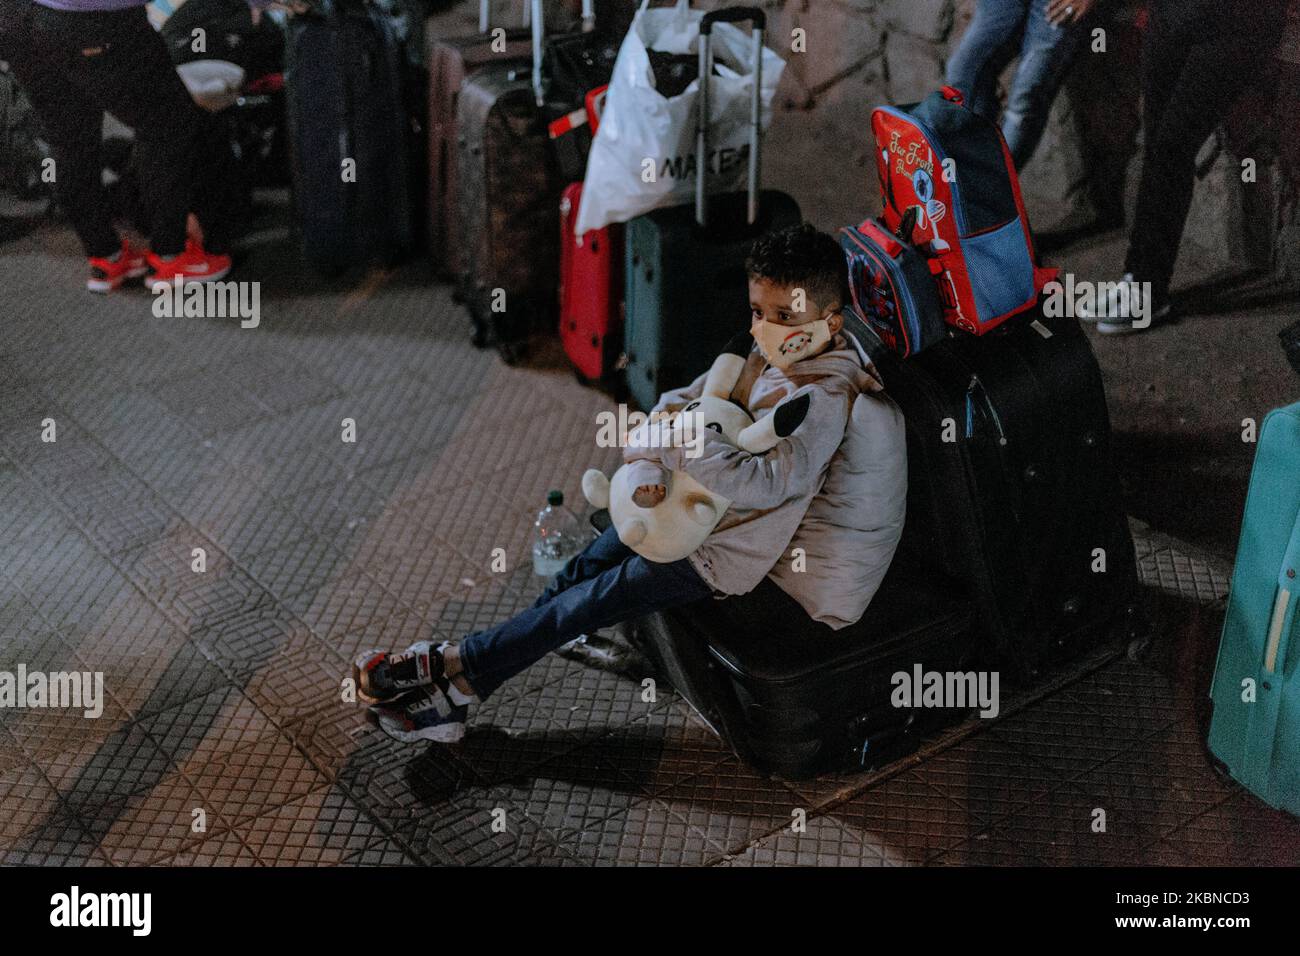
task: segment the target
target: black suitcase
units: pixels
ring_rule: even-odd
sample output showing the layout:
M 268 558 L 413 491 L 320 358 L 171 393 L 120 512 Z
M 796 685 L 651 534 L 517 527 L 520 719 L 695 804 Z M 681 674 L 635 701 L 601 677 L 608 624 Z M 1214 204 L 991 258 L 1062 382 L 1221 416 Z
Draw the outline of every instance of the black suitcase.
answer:
M 706 199 L 706 176 L 697 173 L 696 206 L 679 206 L 656 210 L 628 221 L 625 236 L 625 347 L 627 388 L 642 409 L 650 409 L 664 390 L 687 384 L 706 369 L 731 336 L 749 326 L 750 307 L 744 262 L 753 239 L 764 232 L 799 223 L 798 203 L 785 193 L 759 189 L 761 133 L 759 115 L 762 58 L 757 59 L 748 190 Z M 755 48 L 761 48 L 765 16 L 756 8 L 730 8 L 706 14 L 700 25 L 700 75 L 711 75 L 710 28 L 717 20 L 754 20 Z M 697 119 L 697 156 L 707 156 L 707 125 Z M 699 117 L 707 117 L 707 83 L 701 86 Z
M 597 26 L 592 0 L 582 0 L 582 32 L 560 34 L 547 40 L 542 68 L 546 86 L 546 109 L 549 136 L 561 180 L 566 184 L 583 179 L 593 134 L 585 113 L 587 93 L 609 84 L 623 36 Z
M 305 258 L 322 271 L 337 272 L 374 260 L 391 262 L 408 252 L 413 242 L 409 129 L 402 86 L 402 55 L 386 16 L 358 0 L 333 0 L 318 14 L 296 15 L 290 19 L 286 52 L 286 92 L 291 141 L 294 199 Z M 355 164 L 354 175 L 344 175 L 346 160 Z
M 640 619 L 624 627 L 628 638 L 649 657 L 663 679 L 673 686 L 744 761 L 760 770 L 794 780 L 827 771 L 877 768 L 912 752 L 927 733 L 962 720 L 970 710 L 947 707 L 894 707 L 892 699 L 896 673 L 968 671 L 975 667 L 974 608 L 957 589 L 895 563 L 860 621 L 838 631 L 810 619 L 800 606 L 768 578 L 749 594 L 718 600 L 712 599 Z
M 541 1 L 532 0 L 533 66 L 531 72 L 509 63 L 487 65 L 467 78 L 458 99 L 459 175 L 457 202 L 463 269 L 458 279 L 458 293 L 470 312 L 476 346 L 495 344 L 508 363 L 520 356 L 533 329 L 554 327 L 559 267 L 558 247 L 560 179 L 549 144 L 540 69 L 543 30 Z
M 1025 681 L 1140 622 L 1134 549 L 1111 460 L 1110 425 L 1100 370 L 1083 331 L 1074 318 L 1048 318 L 1038 309 L 980 338 L 956 334 L 905 361 L 885 352 L 876 356 L 888 391 L 904 412 L 908 433 L 909 481 L 907 520 L 900 550 L 937 573 L 961 580 L 975 597 L 988 659 L 1007 676 Z

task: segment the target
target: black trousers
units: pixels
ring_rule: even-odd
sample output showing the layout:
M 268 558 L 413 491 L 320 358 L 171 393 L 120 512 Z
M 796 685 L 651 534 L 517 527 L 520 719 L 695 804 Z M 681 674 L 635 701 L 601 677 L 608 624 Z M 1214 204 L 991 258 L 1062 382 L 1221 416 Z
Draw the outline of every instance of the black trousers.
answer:
M 109 256 L 121 246 L 112 222 L 114 211 L 102 183 L 100 147 L 104 111 L 110 113 L 135 132 L 134 160 L 152 251 L 163 256 L 179 253 L 185 246 L 187 214 L 194 210 L 204 230 L 206 248 L 223 253 L 229 234 L 217 197 L 224 191 L 205 179 L 210 159 L 202 154 L 213 147 L 211 119 L 194 103 L 177 74 L 161 37 L 150 26 L 143 6 L 112 12 L 68 12 L 32 5 L 19 28 L 22 38 L 7 37 L 3 45 L 14 73 L 33 104 L 52 149 L 58 195 L 88 256 Z M 211 167 L 223 176 L 224 163 Z
M 1156 0 L 1151 6 L 1151 21 L 1143 43 L 1141 71 L 1143 102 L 1144 154 L 1134 220 L 1126 258 L 1126 269 L 1139 281 L 1149 281 L 1157 299 L 1167 294 L 1195 185 L 1195 159 L 1202 145 L 1227 113 L 1233 102 L 1264 70 L 1284 24 L 1284 4 L 1270 0 Z

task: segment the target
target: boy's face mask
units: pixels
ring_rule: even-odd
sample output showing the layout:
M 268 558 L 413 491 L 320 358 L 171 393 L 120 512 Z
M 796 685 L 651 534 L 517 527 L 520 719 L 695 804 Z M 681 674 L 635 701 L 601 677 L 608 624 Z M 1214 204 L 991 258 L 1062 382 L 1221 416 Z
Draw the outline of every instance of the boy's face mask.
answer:
M 822 318 L 797 326 L 791 326 L 762 321 L 752 322 L 751 333 L 765 359 L 774 367 L 785 369 L 801 359 L 818 352 L 831 340 L 832 334 L 827 319 Z

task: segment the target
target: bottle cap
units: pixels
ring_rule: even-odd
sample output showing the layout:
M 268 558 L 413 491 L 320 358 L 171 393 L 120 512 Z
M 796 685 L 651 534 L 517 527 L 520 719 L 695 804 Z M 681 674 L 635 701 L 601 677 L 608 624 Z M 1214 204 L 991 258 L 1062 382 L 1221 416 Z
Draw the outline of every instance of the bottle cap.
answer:
M 553 489 L 547 492 L 547 499 L 548 505 L 555 506 L 559 506 L 563 505 L 564 497 L 562 490 Z

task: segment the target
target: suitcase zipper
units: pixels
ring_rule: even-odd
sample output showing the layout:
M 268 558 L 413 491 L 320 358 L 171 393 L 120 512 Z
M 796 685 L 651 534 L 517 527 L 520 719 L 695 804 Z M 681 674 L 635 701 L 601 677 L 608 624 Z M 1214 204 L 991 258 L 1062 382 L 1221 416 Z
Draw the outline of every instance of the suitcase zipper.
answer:
M 986 390 L 976 374 L 972 374 L 966 393 L 966 419 L 965 438 L 972 438 L 974 434 L 974 396 L 977 389 L 983 398 L 983 403 L 997 432 L 999 445 L 1005 446 L 1008 442 L 1002 424 L 995 408 L 989 399 Z

